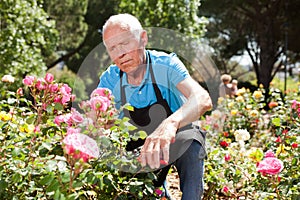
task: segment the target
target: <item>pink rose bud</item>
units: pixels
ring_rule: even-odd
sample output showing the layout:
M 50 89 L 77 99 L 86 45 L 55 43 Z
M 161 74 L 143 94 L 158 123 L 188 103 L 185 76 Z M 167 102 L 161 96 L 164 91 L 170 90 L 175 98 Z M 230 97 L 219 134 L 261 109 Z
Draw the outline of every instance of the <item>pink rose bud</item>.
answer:
M 48 83 L 52 83 L 54 79 L 54 76 L 52 74 L 48 73 L 46 73 L 45 78 L 45 79 Z
M 32 86 L 35 79 L 35 77 L 33 76 L 26 76 L 23 80 L 23 84 L 28 86 Z
M 229 161 L 231 158 L 230 154 L 226 154 L 224 157 L 225 161 Z
M 24 95 L 23 90 L 22 88 L 18 88 L 16 92 L 18 96 L 23 96 Z
M 97 88 L 92 92 L 90 97 L 92 97 L 90 98 L 98 96 L 109 97 L 107 98 L 111 99 L 111 91 L 109 89 L 105 88 Z
M 159 196 L 160 196 L 164 193 L 163 192 L 161 189 L 157 188 L 156 190 L 155 188 L 155 193 Z
M 229 188 L 226 186 L 225 186 L 222 188 L 222 192 L 227 193 L 229 192 Z
M 37 80 L 37 82 L 35 86 L 38 90 L 42 90 L 46 89 L 46 84 L 44 79 L 40 78 Z

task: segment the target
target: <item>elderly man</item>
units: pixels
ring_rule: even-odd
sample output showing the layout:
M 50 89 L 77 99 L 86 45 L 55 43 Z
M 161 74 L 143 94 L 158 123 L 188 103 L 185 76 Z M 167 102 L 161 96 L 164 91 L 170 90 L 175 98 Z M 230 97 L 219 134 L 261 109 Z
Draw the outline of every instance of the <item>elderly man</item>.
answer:
M 132 150 L 138 146 L 142 146 L 139 159 L 142 166 L 148 166 L 153 169 L 163 168 L 167 172 L 171 164 L 174 164 L 178 172 L 180 180 L 180 186 L 183 200 L 196 200 L 200 199 L 203 192 L 203 177 L 204 159 L 206 155 L 204 146 L 205 138 L 205 133 L 192 123 L 212 107 L 212 103 L 208 92 L 197 83 L 189 74 L 185 66 L 174 53 L 168 54 L 164 52 L 146 50 L 146 46 L 148 41 L 147 33 L 142 27 L 137 18 L 129 14 L 119 14 L 110 17 L 103 27 L 103 42 L 111 59 L 114 63 L 101 75 L 98 87 L 105 87 L 110 89 L 115 97 L 117 107 L 128 103 L 134 107 L 134 111 L 124 111 L 124 115 L 130 118 L 132 123 L 142 130 L 146 131 L 148 135 L 145 141 L 133 141 L 128 144 L 128 150 Z M 165 179 L 166 173 L 158 178 L 157 186 L 161 185 Z

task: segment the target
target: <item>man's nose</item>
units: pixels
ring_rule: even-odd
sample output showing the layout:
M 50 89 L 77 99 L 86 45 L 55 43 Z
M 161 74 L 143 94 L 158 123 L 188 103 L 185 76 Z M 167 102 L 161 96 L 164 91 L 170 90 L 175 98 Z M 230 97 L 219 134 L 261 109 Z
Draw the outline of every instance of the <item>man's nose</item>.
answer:
M 126 49 L 121 45 L 117 47 L 117 52 L 116 56 L 119 58 L 120 58 L 124 57 L 126 53 Z

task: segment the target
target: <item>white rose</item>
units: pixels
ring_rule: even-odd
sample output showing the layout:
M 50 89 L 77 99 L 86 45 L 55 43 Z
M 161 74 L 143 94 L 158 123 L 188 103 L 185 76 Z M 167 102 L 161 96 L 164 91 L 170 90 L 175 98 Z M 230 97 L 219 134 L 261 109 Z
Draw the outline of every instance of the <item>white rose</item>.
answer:
M 9 75 L 4 75 L 1 80 L 2 80 L 2 82 L 14 83 L 15 79 L 13 76 Z
M 234 132 L 235 140 L 238 141 L 245 141 L 250 139 L 250 135 L 248 131 L 245 129 L 239 129 Z

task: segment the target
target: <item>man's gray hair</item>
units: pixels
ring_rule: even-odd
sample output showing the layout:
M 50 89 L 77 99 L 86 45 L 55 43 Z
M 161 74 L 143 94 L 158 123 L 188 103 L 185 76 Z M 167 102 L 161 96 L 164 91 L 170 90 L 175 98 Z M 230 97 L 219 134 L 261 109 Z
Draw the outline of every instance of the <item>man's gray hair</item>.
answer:
M 125 13 L 123 14 L 119 14 L 111 16 L 105 23 L 103 27 L 102 33 L 104 33 L 108 27 L 112 26 L 117 25 L 122 29 L 130 31 L 132 33 L 138 38 L 140 37 L 140 34 L 143 29 L 142 25 L 136 17 L 130 14 Z

